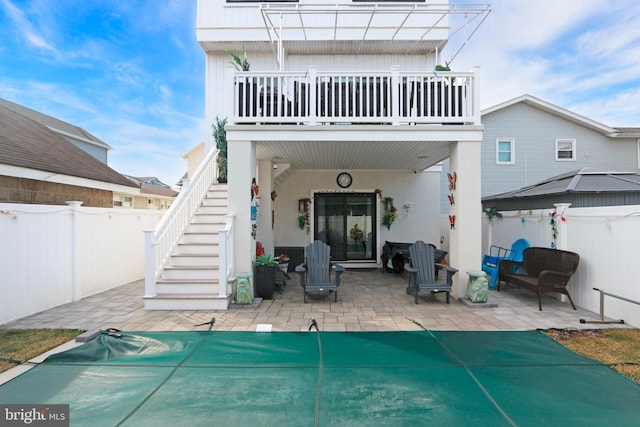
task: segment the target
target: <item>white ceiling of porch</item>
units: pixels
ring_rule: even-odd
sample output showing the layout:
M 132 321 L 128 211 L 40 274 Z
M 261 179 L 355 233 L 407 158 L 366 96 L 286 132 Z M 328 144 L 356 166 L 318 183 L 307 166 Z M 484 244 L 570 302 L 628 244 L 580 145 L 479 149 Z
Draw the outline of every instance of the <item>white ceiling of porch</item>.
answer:
M 449 142 L 442 141 L 326 141 L 257 141 L 256 155 L 259 160 L 271 160 L 277 164 L 289 164 L 292 169 L 299 170 L 423 170 L 449 157 Z

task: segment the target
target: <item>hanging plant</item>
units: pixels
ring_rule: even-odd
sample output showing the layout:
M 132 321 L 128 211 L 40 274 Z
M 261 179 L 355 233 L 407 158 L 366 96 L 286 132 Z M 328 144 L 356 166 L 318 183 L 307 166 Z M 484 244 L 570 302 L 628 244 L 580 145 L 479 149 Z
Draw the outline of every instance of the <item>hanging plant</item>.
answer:
M 383 201 L 385 213 L 383 214 L 382 223 L 389 230 L 391 226 L 397 218 L 397 210 L 393 204 L 393 198 L 389 197 L 384 197 Z
M 503 215 L 494 207 L 490 208 L 488 208 L 484 210 L 484 212 L 487 216 L 490 221 L 495 217 L 496 218 L 502 218 Z
M 299 212 L 298 219 L 298 227 L 302 230 L 306 227 L 308 235 L 310 232 L 309 207 L 311 202 L 310 198 L 299 199 L 303 204 L 303 210 Z

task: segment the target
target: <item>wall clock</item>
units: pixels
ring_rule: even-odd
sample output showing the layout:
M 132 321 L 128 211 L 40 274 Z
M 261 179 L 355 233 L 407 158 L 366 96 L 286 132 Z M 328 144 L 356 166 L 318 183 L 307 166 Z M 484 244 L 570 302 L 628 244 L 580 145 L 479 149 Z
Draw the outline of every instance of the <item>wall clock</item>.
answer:
M 345 172 L 343 172 L 337 175 L 337 184 L 342 188 L 347 188 L 351 185 L 353 181 L 352 177 L 349 173 Z

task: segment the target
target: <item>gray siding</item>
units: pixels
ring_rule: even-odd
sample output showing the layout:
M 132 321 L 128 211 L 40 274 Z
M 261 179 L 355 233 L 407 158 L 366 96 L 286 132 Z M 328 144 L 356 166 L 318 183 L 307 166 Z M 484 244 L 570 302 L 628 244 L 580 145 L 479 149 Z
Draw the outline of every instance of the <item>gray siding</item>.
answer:
M 547 178 L 587 167 L 625 171 L 638 171 L 636 138 L 611 138 L 582 125 L 539 109 L 525 103 L 521 102 L 482 116 L 482 123 L 485 127 L 481 152 L 481 196 L 485 197 L 519 189 L 523 187 L 535 184 Z M 515 164 L 496 164 L 496 138 L 505 138 L 514 139 Z M 555 142 L 557 138 L 576 139 L 576 161 L 555 161 Z M 445 160 L 442 167 L 440 205 L 442 214 L 447 214 L 449 210 L 447 173 L 449 172 L 449 161 Z
M 65 136 L 63 137 L 71 143 L 84 151 L 104 164 L 108 164 L 108 151 L 106 147 L 100 147 L 89 143 Z
M 514 190 L 533 184 L 550 177 L 585 167 L 606 168 L 622 171 L 638 171 L 637 162 L 636 143 L 634 139 L 613 139 L 588 128 L 523 103 L 519 103 L 483 116 L 482 121 L 485 127 L 482 150 L 482 197 Z M 495 142 L 497 138 L 515 138 L 515 163 L 507 165 L 496 165 Z M 576 139 L 576 161 L 555 161 L 555 142 L 557 138 Z

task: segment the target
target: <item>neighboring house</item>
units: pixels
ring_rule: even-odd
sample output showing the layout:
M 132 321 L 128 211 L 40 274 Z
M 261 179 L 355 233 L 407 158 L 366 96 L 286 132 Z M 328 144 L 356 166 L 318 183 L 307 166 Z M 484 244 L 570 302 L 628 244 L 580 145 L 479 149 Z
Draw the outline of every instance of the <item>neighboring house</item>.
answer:
M 140 188 L 126 178 L 69 141 L 66 137 L 37 121 L 12 109 L 0 105 L 0 202 L 11 203 L 24 203 L 54 205 L 63 205 L 68 201 L 83 201 L 83 206 L 98 207 L 113 207 L 114 193 L 134 196 L 140 194 Z
M 483 198 L 527 187 L 555 176 L 584 168 L 593 168 L 627 172 L 640 170 L 640 128 L 616 128 L 605 125 L 530 95 L 523 95 L 482 111 L 482 122 L 485 128 L 482 146 L 482 158 L 481 173 Z M 441 188 L 441 203 L 445 204 L 448 192 L 445 178 Z M 443 166 L 444 177 L 450 169 L 446 160 Z
M 0 99 L 0 106 L 10 109 L 23 116 L 36 121 L 63 137 L 66 140 L 89 154 L 104 164 L 108 164 L 108 151 L 112 149 L 110 146 L 82 128 L 48 115 L 44 114 L 32 109 L 1 98 Z
M 289 2 L 198 0 L 197 38 L 206 56 L 206 124 L 209 128 L 216 118 L 227 119 L 228 182 L 197 190 L 197 177 L 175 206 L 207 206 L 210 224 L 179 237 L 178 249 L 170 254 L 157 248 L 173 248 L 176 242 L 166 241 L 165 229 L 185 229 L 179 224 L 163 224 L 148 249 L 145 305 L 148 309 L 179 308 L 227 308 L 231 292 L 226 279 L 251 270 L 257 241 L 270 253 L 285 251 L 300 254 L 305 246 L 317 238 L 330 244 L 332 259 L 350 268 L 381 267 L 381 251 L 385 241 L 440 243 L 439 202 L 440 168 L 434 166 L 448 157 L 457 173 L 456 205 L 449 208 L 456 220 L 450 236 L 449 263 L 463 271 L 476 269 L 481 248 L 480 217 L 472 213 L 480 210 L 480 149 L 482 134 L 476 78 L 473 71 L 435 72 L 440 53 L 448 41 L 452 13 L 471 18 L 489 13 L 488 5 L 431 4 L 424 2 L 357 2 L 342 0 L 326 3 L 310 0 Z M 211 239 L 211 269 L 184 263 L 189 240 L 223 225 L 227 214 L 227 232 Z M 215 167 L 215 142 L 210 138 L 204 145 L 204 165 Z M 241 60 L 246 56 L 250 71 L 236 71 L 227 50 L 235 52 Z M 454 294 L 463 296 L 466 284 L 466 274 L 455 277 Z M 364 241 L 352 242 L 350 230 L 356 225 L 363 233 Z M 392 224 L 382 225 L 391 210 L 398 215 Z M 192 217 L 175 213 L 171 218 Z
M 140 187 L 140 195 L 128 199 L 123 195 L 118 195 L 114 194 L 114 207 L 129 207 L 137 209 L 146 208 L 153 208 L 161 210 L 168 209 L 179 193 L 166 184 L 162 182 L 156 177 L 136 177 L 128 175 L 123 175 Z
M 185 178 L 189 179 L 194 176 L 195 172 L 202 163 L 204 159 L 205 155 L 205 145 L 203 141 L 197 144 L 186 153 L 182 156 L 187 162 L 187 172 L 183 179 Z

